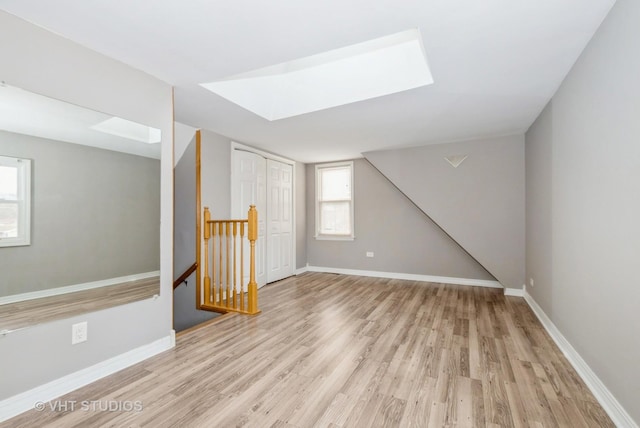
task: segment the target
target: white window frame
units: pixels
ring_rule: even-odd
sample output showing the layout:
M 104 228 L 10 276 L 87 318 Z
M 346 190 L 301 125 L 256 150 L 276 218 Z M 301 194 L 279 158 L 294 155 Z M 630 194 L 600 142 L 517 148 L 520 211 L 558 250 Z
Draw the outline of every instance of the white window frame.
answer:
M 315 233 L 314 238 L 318 240 L 355 240 L 354 200 L 354 161 L 344 161 L 342 162 L 338 162 L 318 164 L 315 165 Z M 345 168 L 346 167 L 350 169 L 351 188 L 351 198 L 347 200 L 335 200 L 321 201 L 319 200 L 321 183 L 320 176 L 320 171 L 324 169 L 341 168 Z M 348 201 L 350 206 L 350 213 L 351 233 L 347 235 L 333 234 L 321 234 L 321 212 L 320 208 L 321 202 L 345 202 Z
M 18 236 L 7 238 L 0 237 L 0 247 L 23 246 L 30 245 L 31 217 L 31 160 L 27 159 L 3 156 L 0 156 L 0 166 L 10 167 L 18 169 L 18 176 L 17 185 L 18 189 L 16 201 L 10 200 L 0 199 L 0 204 L 18 204 Z

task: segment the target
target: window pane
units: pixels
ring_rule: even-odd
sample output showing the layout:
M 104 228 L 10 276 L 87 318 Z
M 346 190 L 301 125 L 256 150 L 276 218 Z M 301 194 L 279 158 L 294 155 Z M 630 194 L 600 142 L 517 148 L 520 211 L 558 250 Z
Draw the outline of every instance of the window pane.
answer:
M 31 161 L 28 159 L 0 156 L 0 247 L 30 245 L 30 189 Z
M 324 202 L 320 204 L 321 217 L 320 234 L 335 235 L 351 235 L 350 206 L 350 202 Z
M 350 168 L 333 168 L 331 169 L 327 169 L 321 170 L 321 191 L 320 200 L 336 200 L 351 199 L 351 185 Z
M 10 204 L 0 204 L 0 238 L 14 238 L 18 236 L 18 204 Z
M 0 199 L 9 200 L 17 200 L 18 188 L 18 168 L 6 166 L 0 166 Z

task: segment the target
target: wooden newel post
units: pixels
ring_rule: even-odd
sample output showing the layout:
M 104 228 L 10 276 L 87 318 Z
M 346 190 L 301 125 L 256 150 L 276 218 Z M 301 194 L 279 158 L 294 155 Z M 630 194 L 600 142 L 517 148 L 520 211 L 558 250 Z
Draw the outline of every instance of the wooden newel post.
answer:
M 210 299 L 210 288 L 209 265 L 209 258 L 208 251 L 209 247 L 210 231 L 210 224 L 208 223 L 210 220 L 210 212 L 207 206 L 204 209 L 204 271 L 204 298 L 206 303 L 209 303 Z M 198 301 L 200 301 L 201 293 L 198 296 Z M 199 289 L 197 292 L 200 293 Z
M 258 313 L 258 307 L 257 284 L 255 278 L 255 242 L 258 237 L 258 214 L 255 205 L 250 205 L 250 208 L 248 212 L 248 238 L 250 242 L 250 280 L 248 286 L 248 312 L 252 314 Z

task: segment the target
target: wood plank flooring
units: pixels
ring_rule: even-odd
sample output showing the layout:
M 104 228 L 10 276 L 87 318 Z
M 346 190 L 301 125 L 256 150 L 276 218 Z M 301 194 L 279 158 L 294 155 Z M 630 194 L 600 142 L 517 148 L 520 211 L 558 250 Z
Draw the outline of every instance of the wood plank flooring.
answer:
M 315 273 L 307 273 L 260 289 L 260 316 L 224 315 L 204 327 L 179 335 L 176 348 L 76 391 L 53 402 L 88 401 L 140 402 L 141 411 L 95 411 L 79 408 L 74 411 L 30 411 L 7 422 L 10 427 L 234 427 L 613 427 L 613 424 L 521 298 L 503 296 L 501 289 L 483 288 Z
M 67 318 L 86 313 L 105 309 L 141 300 L 147 299 L 159 294 L 160 290 L 160 277 L 153 277 L 119 284 L 35 299 L 0 305 L 0 331 L 6 330 L 10 332 L 37 324 Z

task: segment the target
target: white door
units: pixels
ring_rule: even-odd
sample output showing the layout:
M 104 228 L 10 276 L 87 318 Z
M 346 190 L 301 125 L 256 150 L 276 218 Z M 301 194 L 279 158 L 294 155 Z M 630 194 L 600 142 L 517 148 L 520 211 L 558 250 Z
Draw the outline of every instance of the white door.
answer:
M 292 261 L 293 249 L 293 221 L 292 216 L 293 212 L 292 197 L 292 165 L 287 164 L 273 160 L 267 158 L 267 278 L 267 282 L 273 282 L 293 275 L 293 265 Z
M 246 219 L 248 210 L 250 205 L 255 205 L 258 213 L 258 238 L 256 242 L 256 281 L 259 288 L 267 283 L 266 260 L 267 243 L 266 238 L 267 205 L 266 200 L 266 159 L 260 155 L 235 149 L 232 156 L 232 178 L 231 215 L 232 219 Z M 244 277 L 242 282 L 246 290 L 249 279 L 249 241 L 245 238 L 244 247 Z M 247 236 L 247 231 L 245 231 L 245 237 Z

